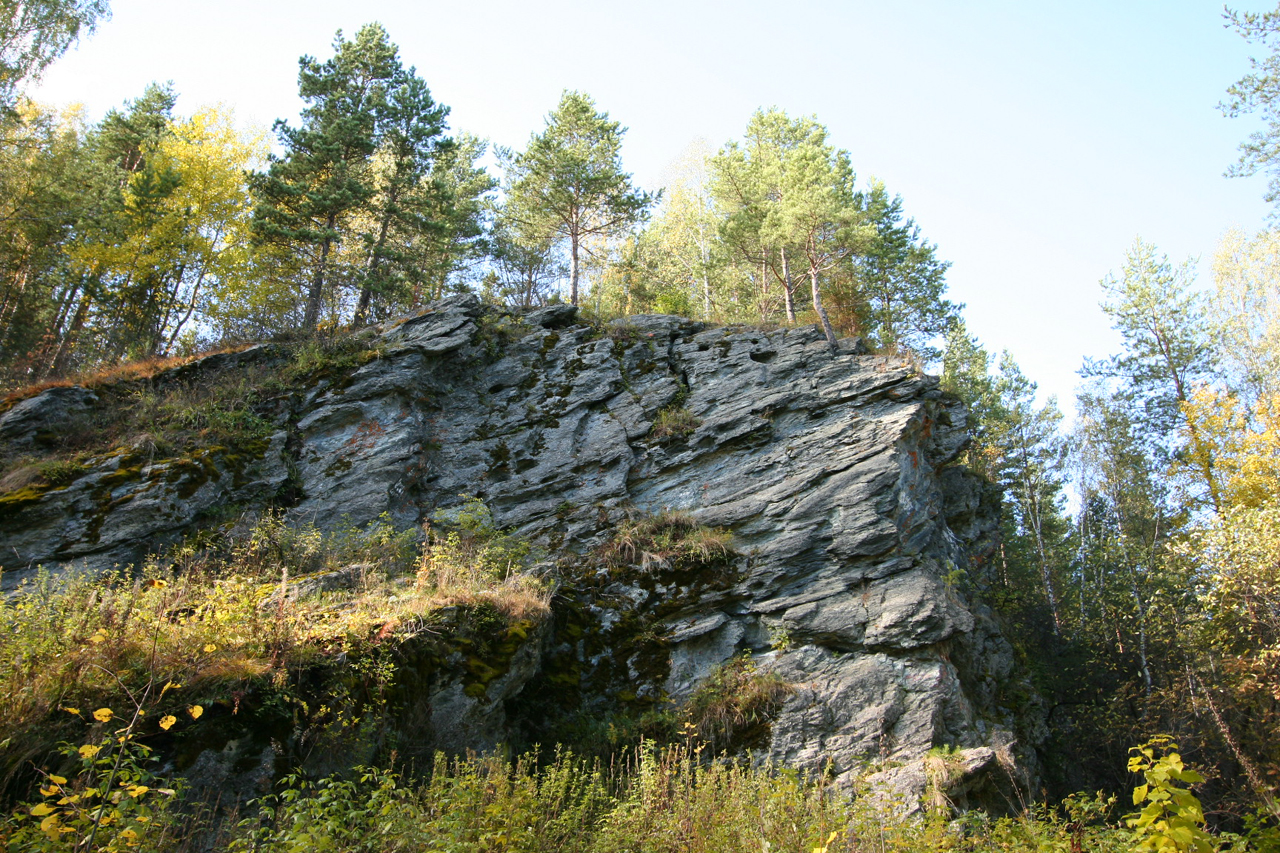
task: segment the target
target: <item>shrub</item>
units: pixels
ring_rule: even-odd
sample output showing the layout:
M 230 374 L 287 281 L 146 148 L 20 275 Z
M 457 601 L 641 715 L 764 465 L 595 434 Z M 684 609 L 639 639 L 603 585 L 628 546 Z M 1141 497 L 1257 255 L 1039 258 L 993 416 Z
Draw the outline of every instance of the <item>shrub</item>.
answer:
M 281 514 L 269 513 L 245 531 L 183 545 L 145 565 L 136 575 L 116 573 L 97 578 L 40 576 L 0 611 L 0 694 L 7 696 L 6 713 L 0 717 L 0 780 L 9 802 L 25 798 L 33 778 L 30 767 L 51 767 L 59 740 L 81 743 L 88 720 L 59 711 L 60 707 L 118 708 L 158 684 L 182 684 L 185 702 L 237 712 L 245 696 L 284 708 L 299 727 L 353 725 L 363 703 L 381 703 L 384 688 L 395 678 L 395 658 L 383 650 L 429 627 L 431 612 L 458 599 L 437 589 L 416 590 L 407 576 L 423 558 L 414 530 L 395 531 L 387 521 L 326 534 L 309 525 L 289 525 Z M 513 570 L 503 579 L 480 571 L 469 595 L 492 604 L 497 622 L 536 621 L 547 613 L 547 592 L 540 583 Z M 180 715 L 178 705 L 144 709 L 148 720 L 156 714 Z M 307 703 L 300 692 L 329 690 L 325 701 Z M 495 532 L 505 554 L 519 550 L 515 540 Z M 325 581 L 337 576 L 348 589 L 326 592 Z M 171 689 L 164 700 L 178 702 Z

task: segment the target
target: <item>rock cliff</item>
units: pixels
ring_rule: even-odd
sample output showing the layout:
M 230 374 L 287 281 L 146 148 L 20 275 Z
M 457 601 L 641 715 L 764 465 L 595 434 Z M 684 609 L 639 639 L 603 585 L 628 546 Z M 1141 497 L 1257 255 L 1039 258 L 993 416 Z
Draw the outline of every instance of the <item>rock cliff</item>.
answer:
M 435 746 L 455 750 L 552 737 L 564 719 L 684 701 L 723 664 L 744 652 L 788 685 L 748 748 L 755 758 L 851 780 L 875 762 L 885 785 L 921 789 L 930 777 L 929 750 L 952 746 L 950 790 L 986 797 L 1033 769 L 1034 701 L 990 612 L 965 597 L 994 549 L 996 497 L 985 483 L 952 463 L 966 443 L 965 409 L 904 359 L 867 353 L 856 340 L 844 340 L 833 354 L 816 328 L 715 328 L 669 316 L 637 316 L 602 327 L 581 322 L 567 305 L 512 316 L 461 297 L 362 334 L 359 357 L 317 367 L 252 413 L 248 438 L 176 452 L 141 441 L 94 455 L 27 483 L 12 472 L 0 486 L 0 580 L 10 593 L 36 571 L 98 571 L 137 560 L 225 514 L 272 504 L 323 527 L 389 518 L 397 527 L 415 527 L 471 497 L 484 501 L 496 524 L 534 544 L 542 572 L 560 584 L 550 621 L 508 656 L 507 669 L 477 692 L 427 673 L 418 681 Z M 9 458 L 56 448 L 113 404 L 104 390 L 53 388 L 13 404 L 0 415 L 0 447 Z M 664 517 L 728 532 L 732 550 L 692 563 L 635 542 L 603 561 L 599 551 L 627 522 Z M 280 345 L 262 345 L 238 353 L 210 356 L 149 379 L 155 385 L 197 385 L 210 375 L 244 375 L 254 382 L 278 381 L 287 356 Z

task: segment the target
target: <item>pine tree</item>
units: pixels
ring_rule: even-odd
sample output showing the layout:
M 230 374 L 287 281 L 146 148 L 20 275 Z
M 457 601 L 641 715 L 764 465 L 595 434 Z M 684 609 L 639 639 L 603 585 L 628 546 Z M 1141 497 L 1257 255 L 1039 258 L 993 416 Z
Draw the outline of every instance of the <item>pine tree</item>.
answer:
M 376 191 L 366 166 L 377 147 L 378 116 L 387 109 L 387 87 L 401 71 L 397 50 L 379 24 L 363 26 L 351 43 L 344 39 L 340 30 L 334 41 L 334 56 L 322 63 L 307 55 L 300 59 L 299 94 L 308 104 L 297 129 L 280 120 L 274 127 L 285 152 L 282 157 L 273 158 L 266 173 L 255 175 L 252 186 L 257 200 L 253 227 L 259 242 L 279 244 L 303 255 L 311 273 L 303 322 L 306 328 L 315 328 L 331 282 L 333 255 L 346 234 L 344 217 L 367 204 Z
M 911 350 L 926 362 L 934 361 L 941 355 L 935 343 L 957 320 L 962 306 L 945 299 L 945 276 L 950 264 L 937 258 L 937 247 L 923 240 L 914 220 L 903 217 L 902 196 L 890 196 L 882 183 L 873 180 L 868 191 L 859 194 L 859 203 L 875 232 L 851 259 L 853 271 L 849 287 L 836 287 L 834 300 L 849 314 L 862 314 L 862 334 L 879 348 Z
M 391 78 L 377 118 L 378 156 L 375 160 L 375 193 L 371 199 L 369 220 L 372 227 L 362 235 L 367 254 L 354 321 L 357 325 L 366 321 L 374 294 L 388 294 L 412 273 L 405 269 L 411 262 L 411 256 L 404 248 L 405 242 L 396 240 L 397 232 L 408 232 L 416 236 L 442 238 L 448 227 L 447 221 L 432 217 L 441 207 L 435 197 L 437 188 L 427 180 L 434 160 L 452 150 L 452 142 L 444 136 L 448 108 L 435 103 L 424 81 L 411 68 Z
M 544 132 L 531 137 L 527 150 L 519 154 L 504 152 L 507 180 L 506 217 L 518 225 L 518 230 L 532 238 L 564 240 L 569 246 L 570 303 L 578 305 L 582 254 L 587 238 L 618 236 L 642 220 L 656 197 L 632 187 L 630 175 L 622 171 L 620 149 L 625 128 L 597 109 L 593 100 L 583 93 L 565 90 L 556 109 L 547 118 Z

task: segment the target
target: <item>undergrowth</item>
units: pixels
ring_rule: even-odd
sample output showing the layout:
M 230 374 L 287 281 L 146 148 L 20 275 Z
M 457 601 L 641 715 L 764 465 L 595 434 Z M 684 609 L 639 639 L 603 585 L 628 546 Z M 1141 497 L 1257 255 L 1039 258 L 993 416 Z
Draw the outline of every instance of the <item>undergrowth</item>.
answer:
M 770 725 L 786 698 L 796 689 L 775 672 L 760 672 L 748 654 L 732 658 L 713 672 L 690 697 L 681 710 L 684 726 L 683 731 L 690 739 L 706 746 L 714 753 L 760 746 L 767 737 Z
M 662 443 L 674 442 L 685 438 L 694 433 L 701 424 L 700 420 L 683 405 L 673 405 L 658 411 L 652 425 L 650 435 L 653 440 Z
M 394 661 L 383 651 L 432 628 L 436 614 L 448 608 L 485 606 L 500 623 L 535 622 L 547 615 L 550 592 L 543 583 L 520 573 L 525 548 L 494 529 L 442 524 L 442 533 L 421 544 L 418 530 L 396 531 L 388 521 L 332 532 L 287 522 L 282 514 L 269 513 L 239 530 L 188 542 L 130 574 L 119 572 L 95 578 L 41 576 L 0 610 L 0 692 L 7 700 L 0 722 L 0 802 L 11 800 L 32 783 L 32 767 L 50 767 L 60 742 L 80 741 L 87 721 L 62 709 L 120 707 L 156 684 L 181 685 L 146 713 L 169 715 L 192 703 L 232 716 L 250 705 L 276 707 L 306 723 L 352 725 L 359 708 L 340 709 L 341 695 L 319 707 L 305 690 L 325 696 L 324 673 L 331 673 L 351 701 L 367 707 L 394 676 Z M 155 739 L 168 748 L 172 737 L 160 733 Z
M 366 336 L 349 335 L 332 338 L 312 338 L 273 345 L 273 349 L 233 369 L 200 369 L 197 365 L 179 371 L 195 358 L 158 359 L 131 363 L 87 375 L 21 388 L 0 400 L 0 412 L 51 387 L 82 386 L 95 392 L 99 401 L 63 421 L 49 425 L 51 433 L 19 449 L 0 447 L 0 494 L 27 488 L 60 488 L 71 483 L 107 456 L 122 456 L 130 465 L 188 457 L 198 450 L 216 447 L 260 452 L 288 415 L 291 398 L 299 388 L 325 381 L 340 381 L 382 353 Z M 237 350 L 227 349 L 204 354 L 200 357 Z
M 1107 799 L 1077 797 L 1056 808 L 1040 807 L 1018 818 L 987 819 L 978 813 L 959 820 L 942 811 L 914 817 L 876 797 L 853 797 L 820 779 L 806 779 L 795 773 L 728 760 L 709 761 L 694 748 L 645 744 L 607 765 L 585 761 L 563 751 L 541 766 L 529 755 L 510 760 L 495 756 L 449 759 L 438 755 L 429 775 L 419 780 L 378 769 L 363 769 L 355 777 L 287 778 L 230 844 L 230 850 L 339 850 L 361 853 L 420 850 L 561 853 L 913 853 L 945 851 L 1019 851 L 1114 853 L 1131 850 L 1131 834 L 1120 826 Z M 1234 850 L 1246 849 L 1241 839 L 1226 839 Z

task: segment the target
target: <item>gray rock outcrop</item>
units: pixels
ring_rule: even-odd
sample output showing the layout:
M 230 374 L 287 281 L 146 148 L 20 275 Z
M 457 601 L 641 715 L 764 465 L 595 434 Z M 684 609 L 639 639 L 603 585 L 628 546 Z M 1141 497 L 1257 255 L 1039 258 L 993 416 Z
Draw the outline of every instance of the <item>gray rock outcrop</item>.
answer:
M 435 303 L 421 315 L 377 329 L 368 344 L 378 356 L 340 376 L 295 391 L 273 434 L 252 454 L 213 447 L 196 460 L 148 460 L 127 449 L 89 461 L 83 474 L 63 485 L 0 496 L 0 542 L 4 589 L 12 590 L 36 568 L 94 571 L 134 560 L 198 527 L 202 516 L 222 505 L 280 502 L 296 517 L 323 525 L 362 524 L 384 515 L 400 527 L 413 526 L 470 495 L 483 501 L 499 524 L 569 566 L 608 540 L 619 521 L 638 515 L 681 510 L 703 525 L 728 531 L 735 553 L 714 581 L 642 562 L 630 577 L 577 577 L 578 620 L 592 619 L 603 642 L 640 618 L 657 643 L 630 659 L 623 644 L 593 652 L 577 633 L 551 626 L 487 702 L 473 744 L 466 725 L 447 726 L 452 750 L 491 743 L 528 697 L 572 684 L 585 708 L 627 680 L 628 697 L 659 703 L 688 697 L 720 664 L 744 652 L 792 685 L 755 756 L 852 781 L 871 763 L 906 767 L 939 745 L 968 750 L 963 777 L 972 789 L 977 772 L 1024 773 L 1032 756 L 1027 712 L 1009 698 L 1022 680 L 991 613 L 967 601 L 960 584 L 990 557 L 996 521 L 990 487 L 952 463 L 966 444 L 965 409 L 903 358 L 867 354 L 858 341 L 842 341 L 834 355 L 817 328 L 715 328 L 669 316 L 635 316 L 601 329 L 576 320 L 573 308 L 555 306 L 521 316 L 486 310 L 471 298 Z M 93 410 L 93 392 L 54 388 L 0 414 L 0 442 L 55 441 L 59 419 Z M 475 699 L 440 686 L 438 712 Z M 232 369 L 278 355 L 268 348 L 211 369 Z M 538 683 L 555 666 L 556 685 Z M 614 675 L 594 681 L 607 663 Z

